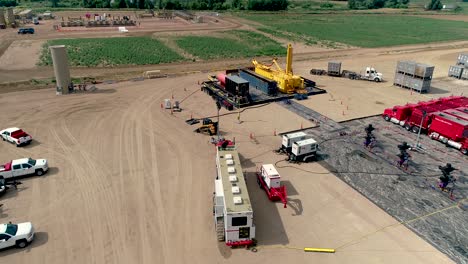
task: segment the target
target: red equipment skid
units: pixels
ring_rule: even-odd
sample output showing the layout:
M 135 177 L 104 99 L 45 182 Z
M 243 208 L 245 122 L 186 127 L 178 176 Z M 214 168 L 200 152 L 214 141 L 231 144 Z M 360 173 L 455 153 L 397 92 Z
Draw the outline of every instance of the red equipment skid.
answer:
M 287 188 L 283 185 L 280 186 L 280 176 L 275 169 L 272 164 L 265 164 L 267 165 L 262 165 L 261 170 L 256 172 L 257 177 L 257 181 L 260 187 L 265 190 L 270 201 L 282 201 L 284 208 L 287 208 Z

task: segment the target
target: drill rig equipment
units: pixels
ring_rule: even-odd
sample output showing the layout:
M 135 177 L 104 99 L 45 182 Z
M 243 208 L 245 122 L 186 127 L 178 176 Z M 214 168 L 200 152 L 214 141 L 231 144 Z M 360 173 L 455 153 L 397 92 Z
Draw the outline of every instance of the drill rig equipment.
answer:
M 283 93 L 289 94 L 296 93 L 305 93 L 305 85 L 304 80 L 301 76 L 293 74 L 292 65 L 292 48 L 291 44 L 288 44 L 287 50 L 286 69 L 282 69 L 277 62 L 277 58 L 273 59 L 273 64 L 269 66 L 261 63 L 254 59 L 252 62 L 255 68 L 255 73 L 272 80 L 276 81 L 278 85 L 278 90 Z M 276 69 L 270 67 L 275 63 Z

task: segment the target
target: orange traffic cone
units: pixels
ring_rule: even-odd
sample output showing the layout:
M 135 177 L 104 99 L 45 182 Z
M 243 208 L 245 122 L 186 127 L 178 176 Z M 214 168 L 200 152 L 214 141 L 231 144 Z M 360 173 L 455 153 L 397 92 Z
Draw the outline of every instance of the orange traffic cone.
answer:
M 163 104 L 161 102 L 161 110 L 163 108 Z
M 343 117 L 345 114 L 343 110 L 342 113 Z
M 301 129 L 303 129 L 303 123 L 301 121 Z
M 276 130 L 275 128 L 274 131 L 273 135 L 276 136 L 277 135 Z

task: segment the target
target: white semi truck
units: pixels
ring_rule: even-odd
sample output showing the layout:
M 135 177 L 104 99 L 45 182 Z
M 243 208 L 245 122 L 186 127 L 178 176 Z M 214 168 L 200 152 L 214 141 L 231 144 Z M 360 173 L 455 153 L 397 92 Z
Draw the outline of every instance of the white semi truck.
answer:
M 253 212 L 239 157 L 235 146 L 228 146 L 224 148 L 221 146 L 217 146 L 216 162 L 217 172 L 215 183 L 215 190 L 213 200 L 213 208 L 215 227 L 217 234 L 218 241 L 225 241 L 227 246 L 249 246 L 255 244 L 255 226 L 253 220 Z

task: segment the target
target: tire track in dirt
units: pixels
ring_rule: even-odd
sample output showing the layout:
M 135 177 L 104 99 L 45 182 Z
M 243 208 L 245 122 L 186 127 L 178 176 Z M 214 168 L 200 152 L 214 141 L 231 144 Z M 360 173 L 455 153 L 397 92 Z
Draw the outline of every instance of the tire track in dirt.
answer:
M 108 168 L 101 162 L 99 168 L 95 165 L 95 160 L 100 160 L 91 158 L 89 153 L 83 149 L 82 145 L 73 135 L 68 128 L 65 119 L 62 119 L 61 127 L 68 139 L 70 139 L 78 153 L 85 162 L 81 165 L 87 168 L 88 173 L 83 176 L 86 178 L 90 177 L 99 180 L 97 181 L 93 181 L 98 188 L 96 191 L 100 193 L 102 198 L 104 198 L 104 206 L 98 207 L 98 204 L 94 204 L 96 211 L 105 211 L 105 221 L 101 224 L 104 224 L 108 234 L 105 234 L 100 238 L 105 239 L 117 236 L 117 226 L 121 226 L 120 224 L 114 225 L 107 224 L 118 219 L 115 214 L 116 210 L 115 204 L 116 198 L 115 192 L 111 192 L 106 189 L 108 189 L 104 175 L 110 175 L 112 174 Z M 118 260 L 120 250 L 124 245 L 117 246 L 116 243 L 122 243 L 122 241 L 109 240 L 103 241 L 104 256 L 105 263 L 113 263 L 114 259 L 106 259 L 107 256 L 111 256 L 115 254 Z
M 76 177 L 82 188 L 76 188 L 82 190 L 81 194 L 81 199 L 83 202 L 84 207 L 81 213 L 84 213 L 85 217 L 83 220 L 87 222 L 89 226 L 93 226 L 91 221 L 91 217 L 89 209 L 91 203 L 89 198 L 93 196 L 89 188 L 90 184 L 82 177 Z M 90 263 L 97 263 L 96 259 L 97 253 L 96 251 L 97 247 L 96 239 L 93 232 L 84 232 L 83 236 L 86 236 L 90 246 L 90 253 L 88 256 L 92 257 Z M 72 152 L 64 143 L 61 139 L 57 132 L 55 128 L 56 126 L 52 125 L 49 129 L 50 130 L 50 134 L 54 137 L 55 141 L 64 152 L 68 156 L 72 156 Z M 83 171 L 73 158 L 68 159 L 72 168 L 71 169 L 76 172 L 75 175 L 78 174 L 85 175 Z

